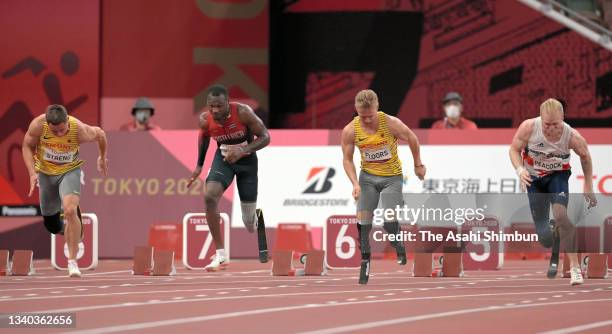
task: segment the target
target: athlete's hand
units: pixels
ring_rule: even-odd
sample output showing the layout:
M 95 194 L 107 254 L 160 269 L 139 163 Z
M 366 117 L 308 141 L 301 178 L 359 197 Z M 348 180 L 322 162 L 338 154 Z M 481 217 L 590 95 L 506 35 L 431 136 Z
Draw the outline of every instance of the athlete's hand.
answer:
M 29 197 L 33 194 L 34 190 L 35 187 L 38 186 L 38 174 L 35 173 L 30 175 L 30 188 L 28 196 Z
M 355 201 L 358 201 L 360 197 L 361 193 L 361 189 L 359 185 L 357 183 L 353 188 L 352 195 Z
M 243 157 L 247 155 L 243 146 L 228 146 L 225 152 L 227 152 L 225 154 L 224 161 L 225 161 L 231 164 L 235 163 L 237 161 Z
M 527 187 L 529 187 L 530 186 L 532 181 L 531 177 L 529 173 L 525 168 L 519 167 L 521 169 L 517 171 L 518 176 L 520 180 L 520 186 L 522 191 L 526 191 Z
M 422 165 L 422 164 L 418 166 L 415 166 L 414 172 L 415 174 L 421 181 L 425 179 L 424 178 L 426 174 L 426 169 L 425 165 Z
M 583 192 L 584 197 L 586 201 L 588 204 L 588 209 L 589 209 L 596 206 L 598 202 L 597 203 L 597 199 L 595 196 L 591 186 L 590 188 L 585 185 Z
M 105 157 L 99 156 L 97 160 L 97 170 L 105 176 L 107 176 L 108 172 L 108 159 Z
M 187 185 L 187 188 L 191 188 L 190 187 L 200 175 L 202 170 L 202 166 L 197 166 L 193 172 L 191 176 Z

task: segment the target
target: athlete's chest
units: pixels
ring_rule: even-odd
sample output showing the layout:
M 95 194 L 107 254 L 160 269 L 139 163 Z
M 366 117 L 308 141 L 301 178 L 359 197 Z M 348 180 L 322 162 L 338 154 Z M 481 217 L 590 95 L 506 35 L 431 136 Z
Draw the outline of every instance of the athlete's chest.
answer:
M 70 151 L 75 150 L 79 147 L 77 141 L 73 138 L 65 136 L 61 137 L 57 137 L 45 134 L 40 137 L 39 144 L 41 147 L 61 151 Z
M 391 136 L 387 135 L 382 131 L 378 131 L 372 134 L 364 133 L 356 134 L 355 141 L 357 147 L 361 149 L 391 145 L 392 144 L 392 140 Z

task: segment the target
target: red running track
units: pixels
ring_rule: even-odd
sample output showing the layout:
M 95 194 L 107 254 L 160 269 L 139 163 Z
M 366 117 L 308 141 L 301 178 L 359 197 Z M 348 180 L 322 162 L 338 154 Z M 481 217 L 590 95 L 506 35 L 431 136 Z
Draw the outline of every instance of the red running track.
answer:
M 0 313 L 39 312 L 76 312 L 77 329 L 0 329 L 0 332 L 30 333 L 112 333 L 116 332 L 143 333 L 200 333 L 207 331 L 218 333 L 414 333 L 577 333 L 612 333 L 612 279 L 591 279 L 581 286 L 569 286 L 569 279 L 546 279 L 544 271 L 547 265 L 545 261 L 509 261 L 501 271 L 467 272 L 464 278 L 413 278 L 410 272 L 412 265 L 400 266 L 389 260 L 373 260 L 369 285 L 357 285 L 358 270 L 335 270 L 322 277 L 270 277 L 270 264 L 260 264 L 254 261 L 233 261 L 227 271 L 208 273 L 179 268 L 176 276 L 168 277 L 133 276 L 129 273 L 130 261 L 101 261 L 96 270 L 87 272 L 81 279 L 66 278 L 65 273 L 51 269 L 48 261 L 36 262 L 37 275 L 29 277 L 0 277 Z

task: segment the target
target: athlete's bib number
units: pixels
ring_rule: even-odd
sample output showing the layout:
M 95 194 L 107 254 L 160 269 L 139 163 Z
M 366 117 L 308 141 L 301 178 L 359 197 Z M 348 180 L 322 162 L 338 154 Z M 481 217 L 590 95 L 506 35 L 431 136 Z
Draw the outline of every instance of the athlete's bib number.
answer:
M 364 149 L 364 157 L 366 161 L 374 162 L 379 161 L 385 161 L 390 159 L 391 158 L 391 154 L 390 150 L 388 146 L 384 146 L 380 147 L 367 149 Z
M 44 160 L 58 164 L 64 164 L 69 163 L 74 161 L 74 159 L 76 152 L 58 152 L 48 148 L 44 148 Z

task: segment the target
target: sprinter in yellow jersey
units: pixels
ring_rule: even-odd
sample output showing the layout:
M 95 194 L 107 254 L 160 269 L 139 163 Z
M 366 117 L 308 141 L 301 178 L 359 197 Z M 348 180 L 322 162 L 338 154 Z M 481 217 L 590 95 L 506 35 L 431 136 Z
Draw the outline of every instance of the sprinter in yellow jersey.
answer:
M 45 226 L 53 234 L 62 233 L 65 237 L 69 250 L 68 267 L 70 277 L 81 277 L 76 260 L 79 242 L 82 236 L 82 224 L 80 220 L 79 204 L 81 181 L 81 166 L 83 161 L 79 159 L 79 148 L 81 143 L 96 141 L 99 147 L 98 170 L 106 176 L 107 166 L 106 149 L 107 143 L 104 131 L 100 128 L 87 125 L 67 114 L 67 110 L 62 105 L 49 105 L 44 114 L 37 117 L 32 121 L 24 138 L 22 149 L 24 161 L 30 176 L 30 186 L 29 197 L 33 193 L 35 186 L 39 185 L 40 204 Z M 65 227 L 60 216 L 62 206 L 64 211 Z
M 370 258 L 369 236 L 372 226 L 373 212 L 377 206 L 381 195 L 384 208 L 395 209 L 396 206 L 403 204 L 402 193 L 402 167 L 397 152 L 398 138 L 407 142 L 412 152 L 414 163 L 414 172 L 421 181 L 425 177 L 426 167 L 421 163 L 419 142 L 415 134 L 399 119 L 378 110 L 379 105 L 378 98 L 375 92 L 371 90 L 362 90 L 355 96 L 355 107 L 358 115 L 343 129 L 342 136 L 343 164 L 346 173 L 353 185 L 352 195 L 358 203 L 357 213 L 361 255 L 361 267 L 359 283 L 366 284 L 369 278 Z M 391 242 L 396 249 L 399 264 L 406 264 L 406 255 L 404 245 L 400 242 Z M 395 234 L 400 231 L 399 221 L 385 221 L 383 226 L 387 233 Z M 361 157 L 361 170 L 358 180 L 353 159 L 355 145 L 359 149 Z

